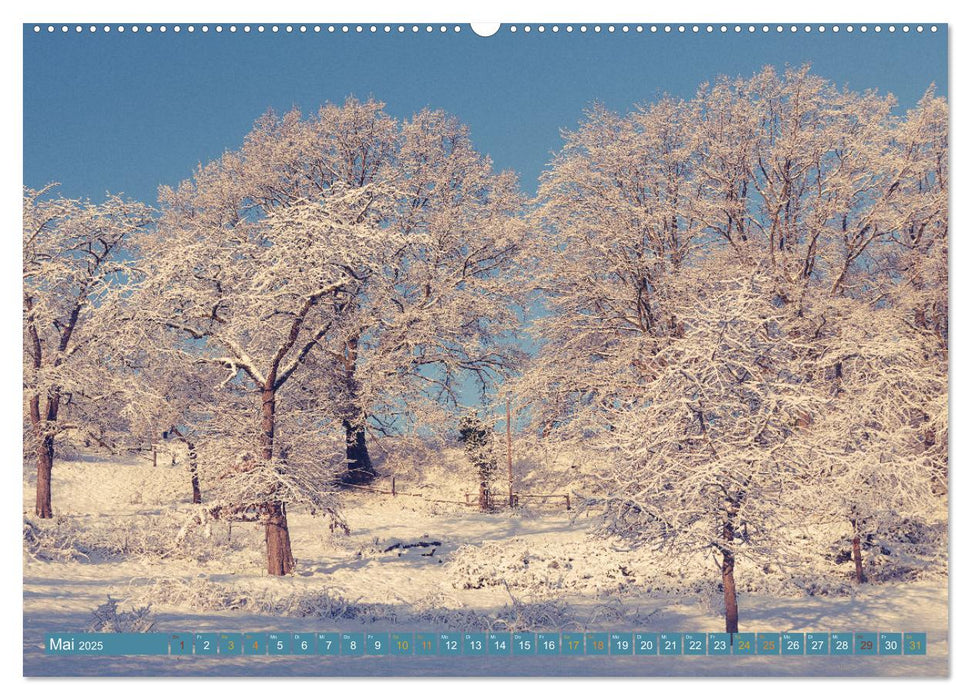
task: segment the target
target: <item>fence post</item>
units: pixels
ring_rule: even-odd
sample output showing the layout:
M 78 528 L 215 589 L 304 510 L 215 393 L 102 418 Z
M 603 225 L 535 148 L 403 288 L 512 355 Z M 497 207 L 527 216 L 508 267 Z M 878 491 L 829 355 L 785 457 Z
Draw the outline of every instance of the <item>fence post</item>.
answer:
M 484 481 L 480 483 L 479 498 L 479 506 L 482 511 L 486 511 L 490 510 L 491 504 L 491 499 L 489 490 L 487 485 Z
M 567 512 L 571 510 L 571 505 L 570 498 L 569 494 L 565 494 L 566 508 Z
M 506 403 L 506 439 L 508 476 L 509 486 L 509 504 L 510 508 L 514 507 L 515 503 L 514 499 L 513 486 L 512 444 L 511 429 L 511 413 L 510 400 L 507 396 Z
M 393 475 L 392 478 L 392 496 L 395 497 L 396 495 L 396 479 Z

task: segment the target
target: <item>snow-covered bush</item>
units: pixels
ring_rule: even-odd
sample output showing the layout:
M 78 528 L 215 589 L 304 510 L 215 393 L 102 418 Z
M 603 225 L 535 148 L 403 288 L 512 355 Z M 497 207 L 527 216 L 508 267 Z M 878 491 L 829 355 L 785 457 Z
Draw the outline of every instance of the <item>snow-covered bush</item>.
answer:
M 97 562 L 127 560 L 139 561 L 186 560 L 203 563 L 222 560 L 229 554 L 253 545 L 256 536 L 239 527 L 233 538 L 212 536 L 203 523 L 204 512 L 200 509 L 194 511 L 174 511 L 164 515 L 96 518 L 57 516 L 48 522 L 41 522 L 24 519 L 24 550 L 34 558 L 47 561 L 76 561 Z
M 488 485 L 492 480 L 498 467 L 494 446 L 494 437 L 492 429 L 486 424 L 474 413 L 469 413 L 462 417 L 459 424 L 459 438 L 465 448 L 467 458 L 474 468 L 481 483 Z
M 192 578 L 174 577 L 161 577 L 147 582 L 139 581 L 130 595 L 137 602 L 150 602 L 158 606 L 169 606 L 209 612 L 244 611 L 256 614 L 296 617 L 316 617 L 328 619 L 355 619 L 365 613 L 367 606 L 346 598 L 342 592 L 329 588 L 321 588 L 296 592 L 284 592 L 269 586 L 248 588 L 243 585 L 213 581 L 205 576 Z
M 118 611 L 119 602 L 109 595 L 106 603 L 97 607 L 93 613 L 93 618 L 88 628 L 88 632 L 101 633 L 142 633 L 151 631 L 155 625 L 155 620 L 152 614 L 150 605 L 125 611 Z

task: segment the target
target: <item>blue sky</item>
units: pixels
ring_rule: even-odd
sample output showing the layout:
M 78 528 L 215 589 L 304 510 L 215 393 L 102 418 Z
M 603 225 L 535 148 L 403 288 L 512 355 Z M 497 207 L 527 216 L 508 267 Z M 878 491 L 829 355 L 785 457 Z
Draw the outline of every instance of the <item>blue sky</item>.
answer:
M 35 188 L 59 180 L 63 194 L 100 199 L 107 190 L 154 203 L 159 184 L 174 184 L 191 174 L 193 167 L 239 145 L 255 119 L 270 107 L 282 112 L 296 105 L 308 113 L 326 101 L 339 102 L 351 94 L 383 100 L 391 114 L 405 118 L 424 106 L 446 109 L 468 124 L 477 147 L 491 155 L 499 168 L 517 170 L 527 191 L 534 192 L 538 175 L 560 144 L 559 129 L 575 127 L 585 107 L 596 100 L 619 112 L 664 93 L 690 97 L 699 84 L 721 75 L 750 75 L 767 63 L 776 66 L 812 64 L 814 72 L 856 90 L 872 88 L 896 94 L 903 109 L 913 105 L 932 81 L 947 95 L 947 30 L 942 24 L 937 32 L 825 33 L 678 33 L 536 32 L 511 34 L 505 27 L 495 37 L 479 38 L 464 24 L 460 33 L 283 33 L 144 33 L 34 33 L 32 24 L 24 27 L 24 183 Z

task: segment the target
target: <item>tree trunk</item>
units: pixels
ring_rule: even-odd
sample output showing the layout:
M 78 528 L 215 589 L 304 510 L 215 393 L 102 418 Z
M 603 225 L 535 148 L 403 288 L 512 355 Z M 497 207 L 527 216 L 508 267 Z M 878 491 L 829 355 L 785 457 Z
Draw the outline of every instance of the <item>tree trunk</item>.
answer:
M 867 580 L 863 570 L 860 536 L 857 530 L 857 525 L 856 521 L 851 521 L 854 534 L 852 540 L 852 555 L 855 567 L 855 572 L 854 579 L 857 584 L 863 584 Z
M 35 438 L 35 451 L 37 470 L 35 512 L 38 517 L 44 519 L 53 517 L 51 502 L 51 488 L 52 470 L 54 455 L 54 436 L 46 431 L 46 427 L 50 425 L 56 421 L 59 407 L 59 392 L 55 392 L 48 397 L 46 409 L 42 417 L 40 396 L 35 394 L 31 398 L 29 406 L 29 414 Z
M 734 524 L 730 518 L 723 523 L 723 538 L 726 544 L 721 550 L 722 556 L 722 580 L 725 608 L 725 620 L 726 632 L 731 634 L 738 633 L 738 611 L 736 585 L 734 575 L 735 561 L 734 552 L 732 548 L 735 537 Z M 730 505 L 730 510 L 738 507 L 733 501 Z
M 855 579 L 856 583 L 861 584 L 866 582 L 866 577 L 863 571 L 862 558 L 861 554 L 860 539 L 859 535 L 854 535 L 852 542 L 853 559 L 855 566 Z
M 51 502 L 51 479 L 54 454 L 54 443 L 52 435 L 37 438 L 36 452 L 37 474 L 35 512 L 37 516 L 44 519 L 53 517 Z
M 356 426 L 347 420 L 343 420 L 346 438 L 346 452 L 347 468 L 342 478 L 342 482 L 346 484 L 361 485 L 370 484 L 374 480 L 376 473 L 367 448 L 365 430 L 363 426 Z
M 188 439 L 177 427 L 173 426 L 168 432 L 163 434 L 163 438 L 166 438 L 169 434 L 177 436 L 186 446 L 187 450 L 187 465 L 191 480 L 192 496 L 192 502 L 195 504 L 201 504 L 202 500 L 198 474 L 198 456 L 194 442 Z M 173 465 L 176 463 L 174 450 L 172 456 L 172 461 Z
M 726 633 L 738 633 L 738 612 L 736 588 L 734 576 L 735 559 L 733 554 L 726 552 L 723 553 L 722 570 L 722 580 L 724 592 L 725 612 Z
M 509 488 L 509 507 L 514 508 L 513 464 L 512 457 L 511 410 L 510 399 L 507 398 L 506 403 L 506 454 Z
M 267 567 L 268 574 L 280 576 L 288 574 L 292 571 L 295 565 L 292 553 L 285 507 L 282 502 L 273 502 L 267 505 L 266 537 Z
M 295 563 L 292 553 L 285 507 L 283 503 L 277 500 L 264 504 L 266 549 L 267 553 L 267 570 L 269 575 L 286 575 L 293 570 Z M 275 390 L 273 386 L 276 378 L 272 372 L 262 393 L 261 452 L 262 458 L 267 461 L 272 460 L 275 426 Z
M 487 485 L 484 481 L 480 483 L 478 500 L 480 511 L 484 512 L 488 512 L 491 510 L 492 502 L 491 495 Z
M 202 499 L 198 473 L 198 458 L 194 443 L 186 441 L 188 453 L 188 467 L 191 479 L 192 495 L 192 503 L 197 504 L 202 503 Z
M 365 426 L 360 414 L 357 398 L 356 365 L 359 337 L 353 336 L 345 342 L 343 365 L 349 404 L 345 409 L 350 417 L 343 419 L 342 423 L 345 431 L 347 468 L 341 478 L 342 483 L 350 485 L 366 485 L 372 483 L 376 475 L 367 447 Z

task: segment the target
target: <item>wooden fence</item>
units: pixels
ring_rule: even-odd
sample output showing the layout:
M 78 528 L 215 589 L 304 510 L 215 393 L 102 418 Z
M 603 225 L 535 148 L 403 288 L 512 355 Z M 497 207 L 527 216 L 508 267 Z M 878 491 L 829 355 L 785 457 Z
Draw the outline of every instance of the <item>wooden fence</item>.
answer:
M 511 502 L 511 507 L 519 506 L 521 500 L 538 500 L 545 505 L 551 499 L 562 499 L 567 511 L 571 511 L 571 500 L 569 494 L 530 494 L 518 492 L 513 492 Z M 480 505 L 482 496 L 477 494 L 465 493 L 466 505 L 475 506 Z M 491 493 L 488 501 L 489 507 L 495 507 L 501 500 L 493 498 Z M 506 502 L 507 498 L 503 498 L 501 502 Z M 471 500 L 474 495 L 477 500 Z
M 426 502 L 433 503 L 439 503 L 459 505 L 470 505 L 466 503 L 461 502 L 463 501 L 430 498 L 421 493 L 414 493 L 398 490 L 396 481 L 393 477 L 391 490 L 383 489 L 367 486 L 347 484 L 346 487 L 367 492 L 389 495 L 396 497 L 400 496 L 420 498 Z
M 455 500 L 430 498 L 421 493 L 410 492 L 399 490 L 396 479 L 392 477 L 390 490 L 369 486 L 347 484 L 346 487 L 366 492 L 388 495 L 395 497 L 399 496 L 420 498 L 429 503 L 441 503 L 489 509 L 495 509 L 503 503 L 507 503 L 507 498 L 497 498 L 498 494 L 490 491 L 475 493 L 465 492 L 465 502 Z M 571 500 L 569 494 L 541 494 L 513 493 L 510 506 L 517 506 L 523 500 L 536 500 L 544 505 L 551 500 L 557 501 L 562 500 L 566 510 L 571 511 Z

